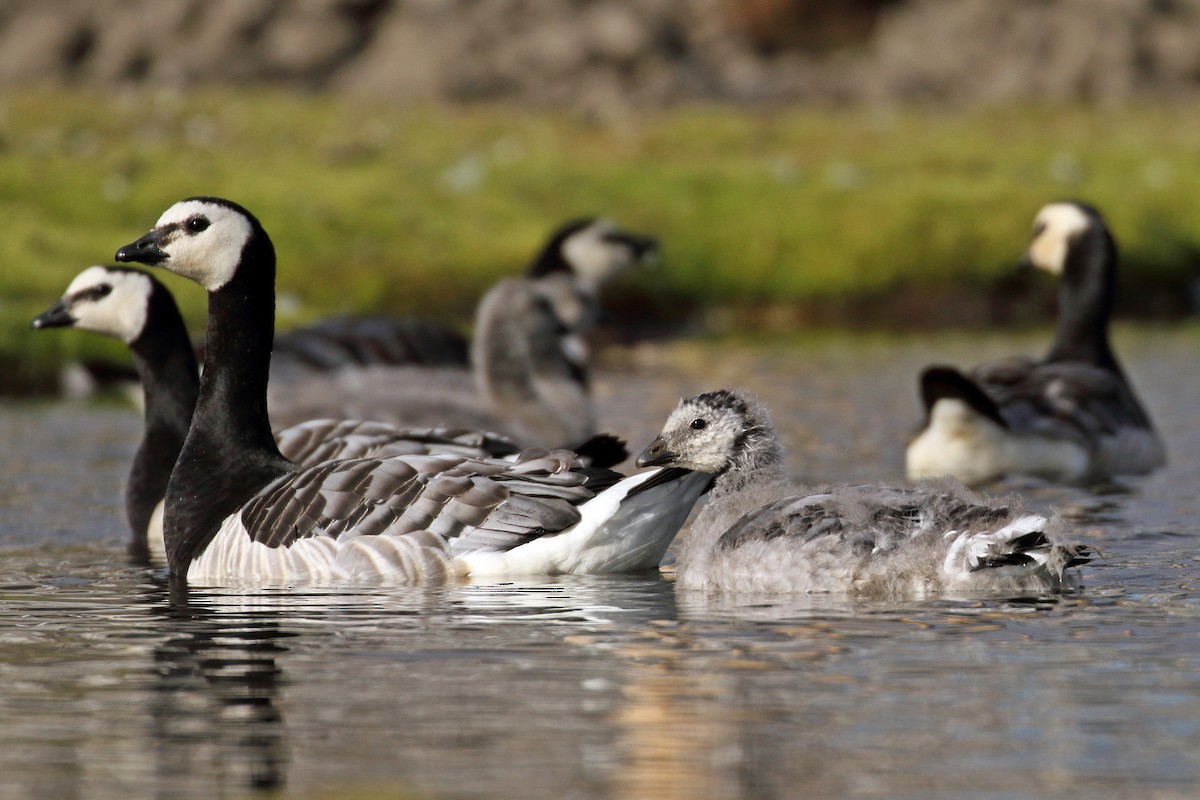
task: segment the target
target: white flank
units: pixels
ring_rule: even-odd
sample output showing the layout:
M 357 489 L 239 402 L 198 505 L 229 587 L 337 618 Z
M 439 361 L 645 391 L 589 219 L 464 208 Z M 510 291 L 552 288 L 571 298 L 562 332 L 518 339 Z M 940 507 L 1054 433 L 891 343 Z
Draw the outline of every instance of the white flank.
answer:
M 946 398 L 936 401 L 931 411 L 929 425 L 914 438 L 906 450 L 906 475 L 911 480 L 951 475 L 968 485 L 980 485 L 1013 473 L 1032 475 L 1058 480 L 1079 480 L 1089 472 L 1090 453 L 1076 442 L 1030 435 L 1015 435 L 977 413 L 961 400 Z
M 930 411 L 928 425 L 909 444 L 906 451 L 906 473 L 910 481 L 951 474 L 968 485 L 977 485 L 1002 477 L 1011 466 L 1007 458 L 1006 431 L 992 421 L 978 414 L 963 400 L 944 398 L 936 401 Z
M 323 585 L 368 582 L 418 584 L 430 578 L 443 576 L 450 565 L 446 546 L 430 547 L 427 540 L 411 535 L 351 536 L 339 539 L 321 536 L 302 539 L 287 547 L 272 547 L 250 540 L 238 513 L 225 518 L 219 531 L 202 554 L 192 561 L 187 573 L 188 583 L 194 585 Z
M 625 479 L 601 493 L 580 507 L 583 520 L 562 534 L 545 536 L 506 552 L 476 551 L 458 556 L 456 560 L 463 565 L 465 574 L 478 577 L 491 577 L 546 574 L 607 574 L 650 570 L 657 566 L 696 502 L 712 478 L 708 474 L 692 473 L 627 499 L 629 492 L 656 474 L 659 470 L 652 470 Z

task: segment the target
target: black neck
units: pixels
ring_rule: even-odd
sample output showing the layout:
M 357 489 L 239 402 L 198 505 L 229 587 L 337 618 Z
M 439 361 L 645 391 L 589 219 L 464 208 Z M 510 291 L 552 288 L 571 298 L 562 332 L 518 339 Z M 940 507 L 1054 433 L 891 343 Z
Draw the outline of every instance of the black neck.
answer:
M 260 227 L 246 246 L 234 277 L 217 291 L 210 292 L 204 368 L 195 415 L 168 487 L 164 534 L 171 571 L 184 574 L 191 560 L 207 546 L 223 521 L 267 483 L 295 467 L 279 453 L 273 437 L 267 412 L 267 384 L 274 323 L 274 249 Z
M 187 436 L 198 394 L 199 380 L 196 360 L 183 320 L 171 295 L 162 285 L 155 282 L 150 298 L 145 327 L 130 347 L 143 388 L 144 402 L 144 434 L 132 464 L 126 488 L 126 508 L 128 521 L 134 534 L 130 549 L 133 556 L 142 562 L 149 558 L 146 534 L 155 507 L 165 498 L 169 477 Z
M 1119 366 L 1109 344 L 1108 329 L 1115 289 L 1116 246 L 1107 230 L 1101 224 L 1090 227 L 1071 243 L 1060 281 L 1058 320 L 1054 342 L 1046 358 L 1047 362 L 1078 361 L 1119 372 Z

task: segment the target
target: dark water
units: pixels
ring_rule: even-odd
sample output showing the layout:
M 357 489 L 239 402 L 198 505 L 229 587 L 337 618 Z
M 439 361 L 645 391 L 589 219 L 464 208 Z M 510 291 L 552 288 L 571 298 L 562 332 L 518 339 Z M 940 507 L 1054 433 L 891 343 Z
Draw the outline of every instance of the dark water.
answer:
M 947 599 L 886 605 L 825 597 L 708 599 L 680 594 L 660 578 L 579 578 L 440 588 L 245 594 L 206 591 L 171 597 L 157 574 L 125 563 L 120 484 L 139 431 L 137 413 L 119 407 L 64 405 L 0 407 L 0 751 L 0 798 L 241 797 L 269 789 L 302 797 L 735 798 L 862 797 L 866 798 L 1193 797 L 1200 793 L 1200 560 L 1197 556 L 1200 425 L 1197 419 L 1196 329 L 1121 330 L 1116 341 L 1141 393 L 1168 439 L 1172 465 L 1158 475 L 1095 491 L 1012 484 L 1038 508 L 1059 510 L 1102 557 L 1088 569 L 1082 594 L 1039 603 Z M 899 479 L 903 438 L 916 418 L 914 372 L 931 359 L 969 364 L 996 354 L 1038 351 L 1043 337 L 940 337 L 906 339 L 840 336 L 777 347 L 678 347 L 640 350 L 601 374 L 598 389 L 608 424 L 641 446 L 679 396 L 727 384 L 753 387 L 775 408 L 798 478 L 836 480 Z

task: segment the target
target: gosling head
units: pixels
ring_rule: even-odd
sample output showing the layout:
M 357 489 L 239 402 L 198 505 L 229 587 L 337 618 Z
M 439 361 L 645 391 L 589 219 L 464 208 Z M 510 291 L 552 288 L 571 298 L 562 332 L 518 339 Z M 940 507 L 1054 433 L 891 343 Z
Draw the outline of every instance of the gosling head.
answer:
M 727 390 L 718 390 L 682 400 L 669 417 L 660 434 L 638 457 L 637 466 L 670 466 L 718 475 L 732 471 L 747 471 L 758 466 L 778 464 L 782 460 L 781 449 L 766 408 L 748 395 Z

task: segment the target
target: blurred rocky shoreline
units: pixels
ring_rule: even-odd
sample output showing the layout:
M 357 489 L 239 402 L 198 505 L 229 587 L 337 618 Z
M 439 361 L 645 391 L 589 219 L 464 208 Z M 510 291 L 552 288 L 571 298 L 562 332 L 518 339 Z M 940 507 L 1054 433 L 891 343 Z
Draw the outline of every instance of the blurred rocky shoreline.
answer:
M 0 82 L 7 87 L 37 85 L 144 85 L 265 84 L 341 92 L 399 103 L 502 103 L 569 110 L 604 118 L 693 101 L 749 104 L 921 102 L 966 105 L 1012 102 L 1121 102 L 1195 95 L 1200 85 L 1200 0 L 628 0 L 0 0 Z

